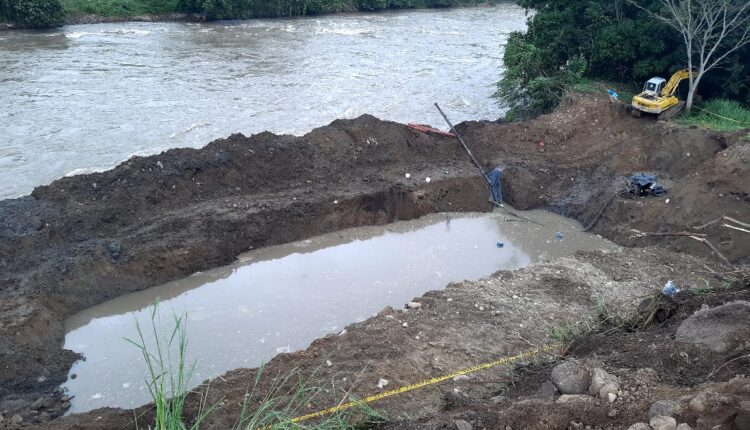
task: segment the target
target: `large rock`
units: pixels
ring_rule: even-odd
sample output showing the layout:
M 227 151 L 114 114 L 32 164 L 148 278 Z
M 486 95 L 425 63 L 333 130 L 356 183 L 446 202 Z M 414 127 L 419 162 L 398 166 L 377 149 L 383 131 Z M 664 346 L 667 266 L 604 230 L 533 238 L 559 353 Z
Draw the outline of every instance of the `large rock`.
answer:
M 676 430 L 677 424 L 675 419 L 671 417 L 663 416 L 656 416 L 650 419 L 650 425 L 653 430 Z
M 582 394 L 587 393 L 591 380 L 591 365 L 585 362 L 576 360 L 569 360 L 558 365 L 553 368 L 550 378 L 561 394 Z
M 619 378 L 606 372 L 606 371 L 600 368 L 594 368 L 591 374 L 590 384 L 588 388 L 588 392 L 590 395 L 597 396 L 603 399 L 609 398 L 612 393 L 616 396 L 620 386 Z M 611 398 L 610 401 L 614 401 Z
M 676 340 L 691 343 L 711 350 L 718 353 L 729 353 L 741 349 L 750 344 L 750 301 L 736 301 L 719 306 L 699 311 L 683 321 L 676 333 Z
M 661 400 L 654 402 L 651 406 L 648 414 L 650 419 L 656 416 L 664 416 L 673 417 L 681 412 L 681 408 L 680 403 L 672 400 Z

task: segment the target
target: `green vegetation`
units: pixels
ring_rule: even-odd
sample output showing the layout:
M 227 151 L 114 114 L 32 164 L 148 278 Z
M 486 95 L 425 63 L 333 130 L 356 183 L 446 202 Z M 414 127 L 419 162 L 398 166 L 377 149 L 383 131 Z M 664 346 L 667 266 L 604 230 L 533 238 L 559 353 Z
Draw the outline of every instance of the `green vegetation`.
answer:
M 626 87 L 642 86 L 644 81 L 654 76 L 670 77 L 672 73 L 686 65 L 683 41 L 675 31 L 626 0 L 517 0 L 521 6 L 537 10 L 529 20 L 527 33 L 514 32 L 510 35 L 504 57 L 506 70 L 498 86 L 496 96 L 501 103 L 510 107 L 510 118 L 532 117 L 553 110 L 566 90 L 570 88 L 593 90 L 590 80 L 620 82 Z M 705 99 L 722 97 L 750 105 L 750 44 L 729 55 L 725 62 L 727 67 L 709 72 L 701 83 L 700 90 Z M 652 9 L 658 7 L 658 0 L 639 0 L 639 4 Z
M 215 408 L 207 404 L 207 392 L 196 392 L 189 389 L 196 362 L 188 364 L 186 355 L 187 349 L 187 315 L 173 318 L 174 326 L 168 336 L 161 335 L 160 318 L 157 301 L 152 307 L 151 322 L 147 337 L 137 320 L 136 325 L 139 338 L 135 340 L 125 339 L 139 349 L 147 365 L 148 373 L 146 383 L 154 403 L 155 417 L 153 430 L 198 430 Z M 308 405 L 325 390 L 320 387 L 309 385 L 296 370 L 277 378 L 261 395 L 260 388 L 264 372 L 262 367 L 256 374 L 253 388 L 245 394 L 241 412 L 232 430 L 250 430 L 262 428 L 285 430 L 309 429 L 314 430 L 352 430 L 361 428 L 361 423 L 372 424 L 384 422 L 385 417 L 363 402 L 355 407 L 334 413 L 314 421 L 308 425 L 293 422 L 294 418 L 309 412 Z M 188 422 L 185 412 L 185 404 L 189 395 L 198 396 L 198 413 Z M 257 407 L 250 409 L 250 403 L 260 397 Z M 347 402 L 350 396 L 348 392 L 343 394 Z
M 736 101 L 723 99 L 714 99 L 696 106 L 688 115 L 684 115 L 677 120 L 679 124 L 687 126 L 696 126 L 715 129 L 725 131 L 750 128 L 750 109 L 744 107 Z
M 22 27 L 35 28 L 52 28 L 62 25 L 64 21 L 64 13 L 62 5 L 59 0 L 0 0 L 0 22 L 4 21 L 13 22 Z
M 133 16 L 154 14 L 165 14 L 177 11 L 180 0 L 120 0 L 116 1 L 110 0 L 62 0 L 66 16 L 74 16 L 84 14 L 91 14 L 110 17 L 113 16 Z
M 49 28 L 62 25 L 66 17 L 72 17 L 89 14 L 107 17 L 128 17 L 142 15 L 156 15 L 174 13 L 185 13 L 198 15 L 207 20 L 285 17 L 354 11 L 374 11 L 386 9 L 435 8 L 482 4 L 489 0 L 67 0 L 0 0 L 0 22 L 7 21 L 14 22 L 24 27 L 35 28 Z

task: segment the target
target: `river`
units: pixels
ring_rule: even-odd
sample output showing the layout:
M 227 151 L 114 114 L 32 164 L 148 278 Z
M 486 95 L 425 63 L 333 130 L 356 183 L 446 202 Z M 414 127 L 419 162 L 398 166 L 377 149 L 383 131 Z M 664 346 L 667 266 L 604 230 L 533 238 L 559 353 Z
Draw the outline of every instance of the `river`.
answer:
M 34 187 L 66 175 L 108 169 L 134 155 L 149 155 L 174 147 L 201 147 L 212 140 L 237 132 L 249 134 L 267 130 L 279 133 L 301 134 L 339 118 L 351 118 L 367 113 L 389 120 L 424 123 L 445 127 L 432 104 L 438 101 L 454 121 L 497 118 L 504 113 L 490 97 L 501 72 L 503 47 L 510 32 L 525 29 L 525 11 L 511 2 L 490 7 L 332 15 L 306 18 L 205 23 L 123 23 L 66 26 L 58 31 L 0 31 L 0 199 L 28 194 Z

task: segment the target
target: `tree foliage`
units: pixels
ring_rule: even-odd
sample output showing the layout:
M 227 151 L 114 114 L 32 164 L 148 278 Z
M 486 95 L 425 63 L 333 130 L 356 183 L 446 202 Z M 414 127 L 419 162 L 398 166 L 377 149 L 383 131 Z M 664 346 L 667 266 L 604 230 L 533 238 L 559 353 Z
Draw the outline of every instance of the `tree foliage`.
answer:
M 22 27 L 33 28 L 52 28 L 62 25 L 64 20 L 64 13 L 62 3 L 58 0 L 0 0 L 0 18 L 14 22 Z
M 504 60 L 506 70 L 498 86 L 497 97 L 514 109 L 515 114 L 530 116 L 547 112 L 554 108 L 563 92 L 562 88 L 578 75 L 640 86 L 646 80 L 654 76 L 670 77 L 673 72 L 686 66 L 686 57 L 681 36 L 665 23 L 658 20 L 642 9 L 625 0 L 518 0 L 519 5 L 536 11 L 529 20 L 527 33 L 512 33 L 506 48 Z M 703 95 L 731 98 L 750 104 L 750 49 L 746 46 L 727 57 L 724 67 L 705 76 L 701 91 Z M 657 8 L 659 0 L 639 0 L 640 6 Z
M 483 0 L 180 0 L 180 7 L 184 12 L 203 14 L 208 19 L 240 19 L 266 17 L 285 17 L 349 11 L 374 11 L 388 9 L 397 9 L 427 7 L 447 7 L 483 3 Z

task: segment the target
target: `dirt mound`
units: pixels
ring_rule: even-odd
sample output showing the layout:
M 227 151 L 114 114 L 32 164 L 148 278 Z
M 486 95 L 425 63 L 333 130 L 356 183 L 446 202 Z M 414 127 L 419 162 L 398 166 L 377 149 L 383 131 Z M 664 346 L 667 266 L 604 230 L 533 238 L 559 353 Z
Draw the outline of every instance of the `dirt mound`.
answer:
M 351 120 L 339 120 L 299 137 L 263 133 L 249 137 L 234 135 L 213 142 L 201 149 L 177 149 L 148 157 L 135 157 L 107 172 L 64 178 L 34 191 L 31 196 L 0 202 L 0 359 L 0 410 L 21 411 L 29 421 L 37 418 L 25 407 L 63 381 L 74 354 L 61 351 L 64 317 L 108 299 L 231 262 L 240 252 L 354 226 L 385 223 L 438 211 L 488 210 L 486 186 L 453 138 L 421 133 L 402 125 L 366 116 Z M 625 310 L 634 304 L 626 291 L 603 289 L 564 271 L 591 263 L 607 282 L 639 279 L 642 287 L 656 288 L 670 278 L 697 287 L 696 276 L 722 283 L 715 273 L 730 271 L 705 245 L 687 237 L 635 237 L 631 229 L 652 232 L 686 231 L 725 215 L 749 222 L 750 145 L 737 134 L 723 134 L 632 118 L 604 98 L 572 96 L 555 113 L 524 123 L 466 122 L 457 127 L 487 168 L 504 166 L 503 189 L 508 202 L 521 209 L 544 208 L 578 219 L 594 231 L 621 244 L 648 248 L 627 249 L 615 258 L 593 254 L 555 269 L 534 266 L 515 274 L 500 273 L 486 282 L 502 283 L 523 275 L 540 282 L 546 295 L 561 290 L 557 287 L 582 285 L 600 292 Z M 384 371 L 395 356 L 408 358 L 397 374 L 398 383 L 451 365 L 474 362 L 476 356 L 508 352 L 522 345 L 517 339 L 497 338 L 492 332 L 501 326 L 471 312 L 449 320 L 444 312 L 432 314 L 421 323 L 428 334 L 439 328 L 444 338 L 415 344 L 401 330 L 385 330 L 376 342 L 363 326 L 358 344 L 348 339 L 318 341 L 305 352 L 277 357 L 274 366 L 280 370 L 340 351 L 361 351 L 339 359 L 346 370 L 359 369 L 361 360 L 369 360 Z M 701 231 L 734 264 L 750 263 L 750 244 L 746 234 L 713 224 Z M 662 198 L 634 198 L 619 194 L 627 179 L 634 172 L 654 173 L 669 192 Z M 442 401 L 418 396 L 386 405 L 416 417 L 441 410 Z M 251 370 L 230 373 L 216 395 L 240 396 Z M 490 345 L 455 344 L 454 335 L 470 336 L 486 336 Z M 550 301 L 590 306 L 588 299 L 564 294 Z M 132 412 L 106 414 L 112 423 L 131 420 Z M 90 414 L 57 422 L 61 426 L 86 423 Z M 216 428 L 226 424 L 234 410 L 215 415 Z M 444 356 L 446 364 L 430 368 L 426 356 Z M 517 324 L 524 318 L 521 308 L 508 319 Z M 409 357 L 406 345 L 428 355 Z M 453 334 L 452 329 L 463 325 L 470 331 Z

